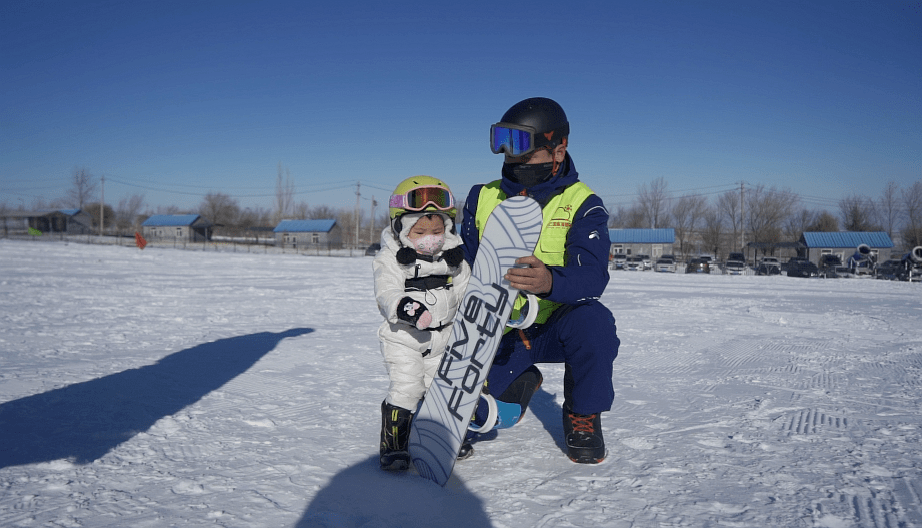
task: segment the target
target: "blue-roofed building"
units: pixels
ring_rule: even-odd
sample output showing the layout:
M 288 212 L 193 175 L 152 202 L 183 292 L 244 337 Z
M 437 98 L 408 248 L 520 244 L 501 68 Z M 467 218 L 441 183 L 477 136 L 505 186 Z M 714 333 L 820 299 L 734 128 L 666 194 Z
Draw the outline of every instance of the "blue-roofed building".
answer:
M 342 228 L 337 223 L 335 219 L 317 219 L 315 220 L 282 220 L 273 231 L 276 237 L 276 246 L 300 249 L 337 249 L 342 247 Z
M 0 215 L 0 222 L 3 236 L 15 235 L 28 233 L 30 229 L 36 230 L 44 234 L 78 235 L 91 234 L 93 230 L 93 219 L 90 214 L 80 209 L 48 209 L 35 211 L 9 211 Z
M 645 229 L 609 229 L 609 236 L 611 244 L 611 254 L 638 255 L 648 255 L 654 260 L 664 254 L 674 254 L 675 232 L 673 228 Z
M 153 215 L 142 223 L 142 234 L 148 240 L 161 240 L 189 242 L 204 242 L 210 240 L 213 233 L 213 224 L 198 214 L 177 214 L 175 215 Z
M 858 247 L 863 244 L 870 248 L 870 252 L 879 263 L 890 259 L 894 245 L 887 232 L 803 232 L 800 242 L 805 248 L 807 258 L 813 262 L 818 264 L 821 257 L 826 254 L 833 254 L 838 255 L 843 263 L 856 252 Z

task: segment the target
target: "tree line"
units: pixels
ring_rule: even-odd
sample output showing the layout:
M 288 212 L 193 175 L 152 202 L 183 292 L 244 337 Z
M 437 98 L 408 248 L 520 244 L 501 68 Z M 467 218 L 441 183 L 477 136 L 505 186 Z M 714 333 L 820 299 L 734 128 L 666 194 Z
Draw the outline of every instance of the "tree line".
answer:
M 875 198 L 854 194 L 839 200 L 837 211 L 807 208 L 799 196 L 789 189 L 741 184 L 740 189 L 727 191 L 710 199 L 706 196 L 692 193 L 675 196 L 669 191 L 666 179 L 662 177 L 639 185 L 633 202 L 610 209 L 609 228 L 674 228 L 678 250 L 684 257 L 696 252 L 711 253 L 720 258 L 751 243 L 765 254 L 772 254 L 781 243 L 798 241 L 804 232 L 885 231 L 904 250 L 922 245 L 922 179 L 903 187 L 892 181 L 885 184 L 879 196 Z M 132 194 L 119 199 L 115 206 L 91 201 L 100 195 L 100 181 L 85 168 L 74 168 L 70 186 L 64 197 L 47 203 L 39 199 L 32 203 L 33 209 L 74 207 L 85 211 L 92 216 L 94 229 L 99 229 L 100 213 L 107 233 L 132 234 L 151 214 L 197 214 L 214 223 L 214 234 L 243 238 L 260 229 L 272 228 L 284 219 L 335 219 L 342 228 L 346 245 L 356 241 L 363 246 L 377 241 L 381 230 L 389 221 L 386 207 L 377 215 L 373 203 L 371 212 L 357 208 L 335 208 L 325 205 L 309 206 L 307 201 L 295 201 L 295 188 L 289 170 L 278 164 L 274 204 L 271 208 L 241 206 L 236 198 L 221 192 L 208 192 L 195 210 L 185 210 L 172 205 L 142 212 L 146 205 L 142 194 Z M 0 212 L 10 209 L 6 203 L 0 205 Z M 463 204 L 458 205 L 459 223 Z
M 720 258 L 732 251 L 740 251 L 747 243 L 770 255 L 784 242 L 798 242 L 804 232 L 885 231 L 903 250 L 922 245 L 922 179 L 905 187 L 901 187 L 895 182 L 887 182 L 877 199 L 856 194 L 838 200 L 838 209 L 833 211 L 812 209 L 805 206 L 799 196 L 790 190 L 762 185 L 747 186 L 741 183 L 739 190 L 726 191 L 712 200 L 700 194 L 686 194 L 676 197 L 669 192 L 666 180 L 661 177 L 639 186 L 633 203 L 612 209 L 609 228 L 674 228 L 679 252 L 685 256 L 695 252 L 711 253 Z

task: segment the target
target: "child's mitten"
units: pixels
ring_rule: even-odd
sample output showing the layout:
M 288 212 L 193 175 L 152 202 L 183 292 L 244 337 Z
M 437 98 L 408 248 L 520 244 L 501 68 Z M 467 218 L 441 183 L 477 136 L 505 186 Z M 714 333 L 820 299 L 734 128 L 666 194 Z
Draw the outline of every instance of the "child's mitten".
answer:
M 451 267 L 458 267 L 461 263 L 464 257 L 463 250 L 461 247 L 456 247 L 451 249 L 443 251 L 443 258 L 447 264 Z
M 397 309 L 397 318 L 406 322 L 420 330 L 428 328 L 432 321 L 432 315 L 423 304 L 408 297 L 404 297 L 399 303 Z

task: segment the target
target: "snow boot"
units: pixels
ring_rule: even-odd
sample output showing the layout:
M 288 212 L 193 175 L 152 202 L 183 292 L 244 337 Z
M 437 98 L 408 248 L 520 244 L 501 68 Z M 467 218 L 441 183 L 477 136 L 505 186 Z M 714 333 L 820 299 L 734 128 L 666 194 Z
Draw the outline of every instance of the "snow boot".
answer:
M 540 387 L 543 381 L 543 377 L 540 371 L 536 366 L 532 365 L 516 378 L 496 400 L 519 405 L 519 413 L 512 423 L 506 424 L 504 422 L 503 427 L 510 427 L 519 422 L 524 415 L 532 397 Z M 506 413 L 501 413 L 501 421 L 505 422 L 509 420 L 502 420 Z
M 457 460 L 464 460 L 471 457 L 473 455 L 474 451 L 472 444 L 472 442 L 477 435 L 478 434 L 472 431 L 467 431 L 465 438 L 460 448 Z
M 409 468 L 410 458 L 408 451 L 408 443 L 412 413 L 406 409 L 391 405 L 385 401 L 381 403 L 382 417 L 382 422 L 380 446 L 380 465 L 383 470 L 405 470 Z
M 567 456 L 574 462 L 584 464 L 596 464 L 603 461 L 606 454 L 599 413 L 583 415 L 564 409 L 563 414 L 563 424 L 567 449 Z
M 516 378 L 495 401 L 497 417 L 493 426 L 481 432 L 486 432 L 493 428 L 497 429 L 508 428 L 517 424 L 523 417 L 532 397 L 540 387 L 543 381 L 543 376 L 538 368 L 532 365 Z M 479 428 L 487 422 L 489 413 L 487 407 L 479 403 L 475 411 L 472 423 Z M 485 384 L 482 393 L 491 394 Z

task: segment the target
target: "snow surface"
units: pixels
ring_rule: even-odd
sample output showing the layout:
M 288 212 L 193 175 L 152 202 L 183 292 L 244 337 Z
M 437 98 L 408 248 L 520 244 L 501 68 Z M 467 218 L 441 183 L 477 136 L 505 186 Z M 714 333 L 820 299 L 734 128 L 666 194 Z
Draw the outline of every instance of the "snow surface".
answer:
M 0 526 L 315 526 L 348 527 L 752 526 L 881 527 L 922 526 L 922 285 L 881 281 L 614 272 L 603 300 L 615 313 L 623 346 L 615 365 L 616 402 L 602 420 L 610 456 L 599 466 L 574 465 L 564 457 L 561 420 L 562 366 L 542 365 L 546 380 L 521 424 L 475 444 L 475 457 L 459 463 L 446 489 L 412 474 L 386 474 L 376 467 L 380 404 L 388 385 L 375 333 L 381 319 L 374 304 L 371 259 L 223 253 L 0 240 Z

